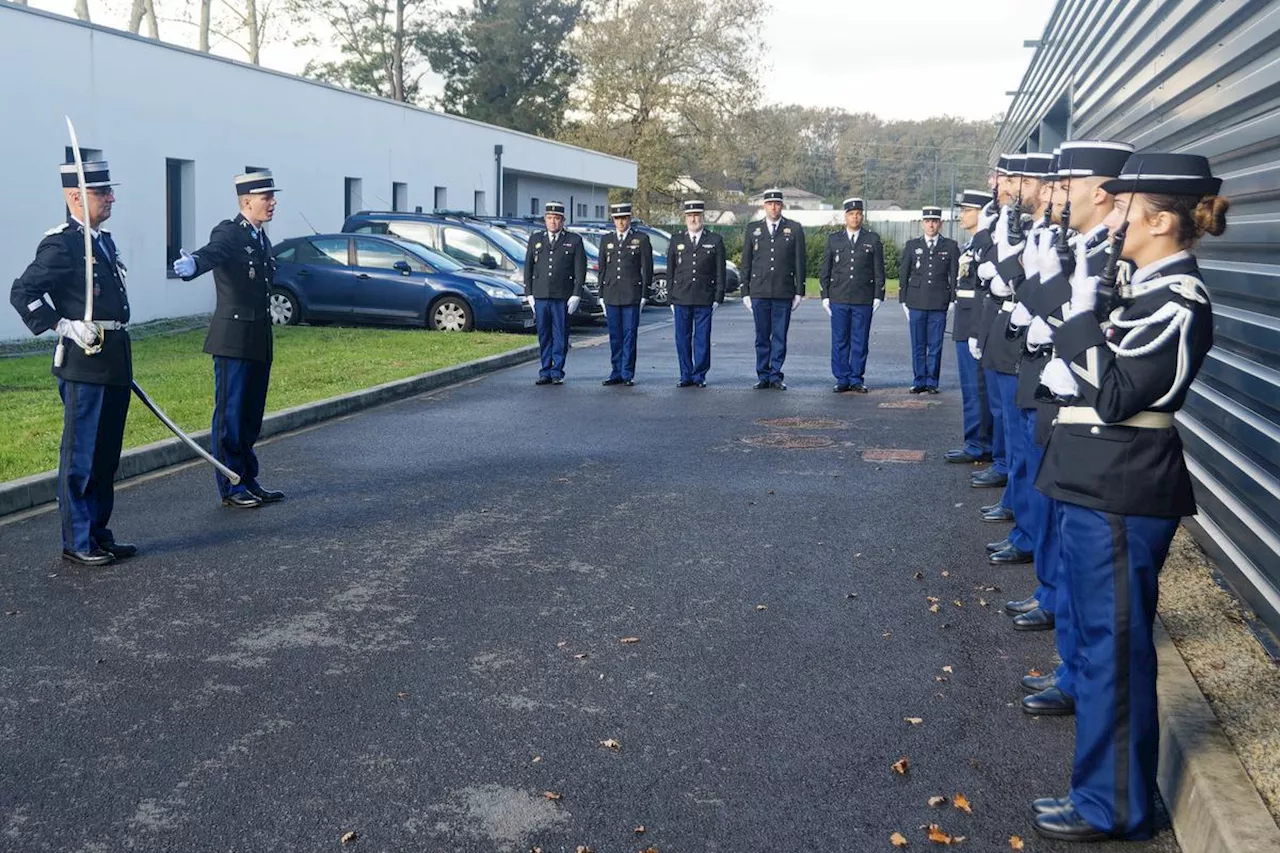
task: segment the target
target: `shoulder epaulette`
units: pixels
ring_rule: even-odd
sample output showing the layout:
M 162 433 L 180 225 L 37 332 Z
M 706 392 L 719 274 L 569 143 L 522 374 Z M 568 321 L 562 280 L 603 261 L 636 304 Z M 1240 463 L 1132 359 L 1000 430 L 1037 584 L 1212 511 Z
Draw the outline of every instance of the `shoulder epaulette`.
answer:
M 44 232 L 44 236 L 52 236 L 61 233 L 67 229 L 69 223 L 64 221 L 58 225 Z

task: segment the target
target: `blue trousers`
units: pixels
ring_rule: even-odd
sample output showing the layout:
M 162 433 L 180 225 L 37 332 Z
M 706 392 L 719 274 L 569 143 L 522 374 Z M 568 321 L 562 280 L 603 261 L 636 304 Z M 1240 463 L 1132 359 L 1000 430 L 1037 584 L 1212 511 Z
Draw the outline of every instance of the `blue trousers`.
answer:
M 675 325 L 675 343 L 681 381 L 705 382 L 711 359 L 711 334 L 713 311 L 712 306 L 692 306 L 674 305 L 673 310 Z
M 1051 500 L 1033 486 L 1043 458 L 1043 449 L 1035 441 L 1037 417 L 1037 409 L 1019 409 L 1019 421 L 1027 476 L 1022 493 L 1023 512 L 1017 518 L 1017 526 L 1030 535 L 1033 543 L 1034 563 L 1038 586 L 1034 596 L 1042 609 L 1056 616 L 1060 569 L 1056 530 L 1054 530 Z
M 908 309 L 908 317 L 912 351 L 912 360 L 914 379 L 913 386 L 938 388 L 939 382 L 943 344 L 948 310 L 932 310 Z
M 783 367 L 787 351 L 787 335 L 792 311 L 790 299 L 752 298 L 752 308 L 755 330 L 756 369 L 759 380 L 780 381 L 784 378 Z
M 1157 657 L 1153 639 L 1153 623 L 1156 613 L 1158 577 L 1180 519 L 1117 515 L 1062 503 L 1061 543 L 1063 564 L 1071 578 L 1070 589 L 1080 644 L 1076 677 L 1076 741 L 1070 798 L 1080 815 L 1094 827 L 1133 839 L 1148 839 L 1152 835 L 1159 735 L 1156 702 Z
M 634 378 L 637 355 L 637 342 L 641 308 L 638 304 L 621 306 L 610 305 L 606 307 L 606 317 L 610 342 L 611 364 L 610 378 L 615 379 L 631 380 Z
M 1008 482 L 1001 503 L 1014 511 L 1015 522 L 1008 538 L 1011 543 L 1021 550 L 1034 551 L 1034 537 L 1030 525 L 1030 519 L 1024 520 L 1023 516 L 1028 510 L 1026 503 L 1026 490 L 1032 488 L 1026 467 L 1027 461 L 1022 439 L 1023 429 L 1016 401 L 1017 375 L 1006 374 L 994 372 L 996 390 L 1000 399 L 1008 472 Z
M 61 442 L 58 479 L 58 498 L 63 549 L 88 553 L 97 545 L 114 542 L 114 535 L 107 526 L 114 506 L 114 478 L 119 462 L 125 424 L 130 401 L 130 388 L 60 380 L 57 387 L 64 406 L 64 422 Z
M 853 385 L 864 384 L 865 367 L 868 355 L 870 330 L 873 311 L 873 306 L 831 302 L 831 351 L 832 373 L 838 383 Z
M 1071 588 L 1072 580 L 1062 561 L 1061 546 L 1061 528 L 1063 516 L 1063 504 L 1050 498 L 1050 524 L 1052 540 L 1048 547 L 1057 561 L 1056 583 L 1057 587 L 1055 613 L 1055 642 L 1061 661 L 1054 674 L 1056 687 L 1074 698 L 1077 694 L 1075 674 L 1079 667 L 1078 651 L 1079 647 L 1078 628 L 1071 603 L 1073 596 Z
M 215 470 L 216 483 L 221 496 L 246 491 L 249 485 L 256 485 L 259 471 L 258 459 L 253 447 L 260 436 L 270 375 L 270 364 L 266 362 L 214 356 L 215 402 L 212 425 L 215 458 L 241 477 L 241 483 L 233 486 L 223 474 Z
M 987 398 L 987 389 L 984 372 L 969 350 L 967 340 L 960 340 L 955 343 L 956 350 L 957 368 L 962 396 L 965 451 L 972 456 L 981 456 L 992 453 L 992 420 Z
M 564 377 L 564 369 L 568 347 L 568 322 L 567 299 L 551 299 L 537 298 L 535 302 L 535 317 L 541 365 L 539 376 L 555 379 Z
M 991 420 L 992 451 L 993 460 L 992 469 L 1001 474 L 1008 474 L 1008 455 L 1004 422 L 1004 411 L 998 385 L 998 373 L 992 370 L 983 368 L 981 372 L 984 378 L 988 410 Z

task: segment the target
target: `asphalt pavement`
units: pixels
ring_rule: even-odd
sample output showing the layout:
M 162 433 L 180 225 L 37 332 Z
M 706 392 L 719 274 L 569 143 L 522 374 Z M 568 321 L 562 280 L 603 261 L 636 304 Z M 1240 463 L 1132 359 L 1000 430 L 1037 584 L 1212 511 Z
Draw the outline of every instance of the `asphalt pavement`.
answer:
M 1014 633 L 1000 606 L 1033 590 L 1031 567 L 990 568 L 982 546 L 1007 532 L 977 518 L 996 493 L 968 487 L 968 467 L 943 463 L 961 431 L 953 345 L 946 343 L 941 396 L 911 397 L 906 323 L 893 301 L 875 316 L 867 396 L 831 394 L 827 316 L 809 299 L 793 320 L 785 391 L 755 391 L 750 314 L 735 300 L 716 312 L 710 388 L 679 389 L 667 312 L 646 310 L 636 386 L 604 388 L 609 350 L 577 334 L 563 386 L 535 387 L 536 363 L 274 439 L 260 447 L 264 486 L 287 491 L 286 502 L 247 512 L 219 506 L 210 470 L 192 464 L 131 482 L 117 492 L 114 531 L 144 549 L 136 559 L 94 571 L 59 562 L 57 515 L 47 509 L 0 523 L 0 851 L 577 851 L 889 851 L 896 831 L 922 851 L 930 823 L 974 851 L 1006 851 L 1016 835 L 1030 852 L 1071 849 L 1035 837 L 1027 805 L 1033 798 L 1067 792 L 1073 720 L 1029 717 L 1018 707 L 1020 675 L 1053 665 L 1051 635 Z M 1093 846 L 1092 850 L 1151 853 L 1178 850 L 1166 820 L 1155 842 Z

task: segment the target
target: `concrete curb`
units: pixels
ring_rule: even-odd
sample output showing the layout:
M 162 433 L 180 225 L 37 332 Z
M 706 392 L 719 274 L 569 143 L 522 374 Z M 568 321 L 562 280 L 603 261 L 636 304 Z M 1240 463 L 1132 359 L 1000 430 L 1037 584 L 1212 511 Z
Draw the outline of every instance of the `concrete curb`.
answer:
M 1159 663 L 1157 694 L 1161 732 L 1158 777 L 1159 790 L 1171 814 L 1175 834 L 1184 853 L 1280 853 L 1280 831 L 1161 621 L 1157 618 L 1154 631 Z
M 263 420 L 262 439 L 382 404 L 428 392 L 538 358 L 538 346 L 529 345 L 492 356 L 302 405 L 270 414 Z M 116 481 L 137 476 L 196 458 L 195 454 L 176 437 L 125 451 L 122 455 Z M 0 517 L 54 501 L 57 493 L 57 471 L 49 471 L 0 484 Z M 201 446 L 209 447 L 210 430 L 190 434 Z M 593 345 L 597 340 L 579 341 L 578 346 Z

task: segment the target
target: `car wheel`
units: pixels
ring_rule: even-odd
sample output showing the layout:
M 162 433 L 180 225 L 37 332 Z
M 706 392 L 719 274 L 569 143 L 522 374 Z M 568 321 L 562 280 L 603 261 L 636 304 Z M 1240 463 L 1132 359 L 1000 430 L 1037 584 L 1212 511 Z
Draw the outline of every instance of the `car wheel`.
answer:
M 442 331 L 472 331 L 474 327 L 473 315 L 470 307 L 463 299 L 453 296 L 445 296 L 431 305 L 428 314 L 428 327 L 433 330 Z
M 301 320 L 301 314 L 296 297 L 287 290 L 276 288 L 270 290 L 269 305 L 269 314 L 273 325 L 297 325 Z
M 651 285 L 652 295 L 651 302 L 656 305 L 661 306 L 666 306 L 669 302 L 669 289 L 666 277 L 655 277 Z

